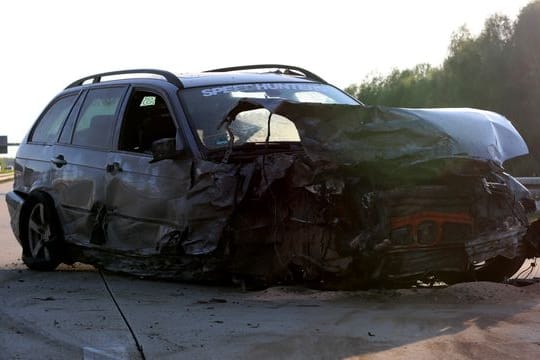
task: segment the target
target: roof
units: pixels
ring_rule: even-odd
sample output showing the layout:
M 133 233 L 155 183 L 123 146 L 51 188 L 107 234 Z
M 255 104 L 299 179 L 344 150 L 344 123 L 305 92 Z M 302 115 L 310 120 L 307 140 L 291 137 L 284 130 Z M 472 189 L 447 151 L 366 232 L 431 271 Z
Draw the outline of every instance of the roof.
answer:
M 176 75 L 168 71 L 156 69 L 136 69 L 115 71 L 90 75 L 77 80 L 67 86 L 67 89 L 90 84 L 102 83 L 104 77 L 109 78 L 107 82 L 120 81 L 124 83 L 141 78 L 137 75 L 145 74 L 144 80 L 150 80 L 161 79 L 179 88 L 190 88 L 194 87 L 218 85 L 241 83 L 266 82 L 313 82 L 326 83 L 322 78 L 307 70 L 295 66 L 275 64 L 264 64 L 262 65 L 251 65 L 217 69 L 199 73 Z M 260 72 L 254 72 L 257 68 Z

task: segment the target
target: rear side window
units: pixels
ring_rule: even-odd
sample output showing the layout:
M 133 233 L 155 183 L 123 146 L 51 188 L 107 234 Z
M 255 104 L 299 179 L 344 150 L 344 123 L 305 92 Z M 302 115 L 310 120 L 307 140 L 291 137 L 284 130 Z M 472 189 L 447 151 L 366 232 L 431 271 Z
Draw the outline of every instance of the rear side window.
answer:
M 67 96 L 60 99 L 50 106 L 39 121 L 32 134 L 30 141 L 33 142 L 40 142 L 50 144 L 54 143 L 57 140 L 63 123 L 69 114 L 70 111 L 76 98 L 76 94 L 75 95 Z
M 112 136 L 114 129 L 116 114 L 121 102 L 122 97 L 126 88 L 102 88 L 100 89 L 94 89 L 89 91 L 83 104 L 77 122 L 73 136 L 72 144 L 87 146 L 102 149 L 109 149 L 111 146 Z

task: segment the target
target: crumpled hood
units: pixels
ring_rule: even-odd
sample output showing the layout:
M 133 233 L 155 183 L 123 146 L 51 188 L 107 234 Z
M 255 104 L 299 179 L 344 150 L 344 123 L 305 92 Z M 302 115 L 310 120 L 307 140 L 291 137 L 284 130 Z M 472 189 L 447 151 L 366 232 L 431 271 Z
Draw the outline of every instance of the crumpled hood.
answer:
M 417 116 L 421 121 L 429 124 L 442 133 L 447 135 L 452 141 L 453 152 L 458 153 L 485 160 L 493 160 L 499 163 L 528 153 L 527 145 L 510 121 L 501 115 L 493 112 L 468 108 L 452 109 L 396 109 L 388 109 L 397 113 L 401 112 Z
M 456 157 L 466 157 L 478 160 L 489 160 L 500 164 L 509 159 L 528 153 L 528 148 L 522 137 L 508 120 L 502 116 L 492 112 L 470 109 L 414 109 L 336 105 L 300 104 L 289 105 L 296 110 L 290 112 L 286 103 L 275 112 L 284 112 L 294 121 L 299 131 L 302 142 L 310 156 L 349 165 L 386 160 L 400 160 L 402 165 L 441 158 Z
M 227 115 L 232 120 L 237 113 L 256 108 L 265 108 L 274 113 L 285 116 L 296 124 L 304 148 L 313 160 L 322 160 L 349 165 L 384 160 L 402 160 L 406 163 L 413 163 L 451 157 L 465 157 L 477 160 L 493 161 L 500 165 L 505 161 L 528 153 L 527 145 L 509 120 L 497 113 L 473 109 L 413 109 L 373 106 L 302 103 L 295 103 L 273 99 L 251 99 L 239 101 L 238 105 Z

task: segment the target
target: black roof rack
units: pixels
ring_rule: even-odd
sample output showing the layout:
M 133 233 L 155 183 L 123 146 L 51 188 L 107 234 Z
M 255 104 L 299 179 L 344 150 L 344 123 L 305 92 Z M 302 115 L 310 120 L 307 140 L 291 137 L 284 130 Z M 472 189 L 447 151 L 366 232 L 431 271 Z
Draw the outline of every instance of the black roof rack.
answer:
M 92 83 L 97 83 L 101 82 L 101 78 L 107 76 L 121 75 L 128 74 L 153 74 L 163 76 L 165 80 L 179 88 L 183 88 L 183 84 L 177 76 L 172 73 L 168 71 L 155 69 L 134 69 L 132 70 L 124 70 L 108 72 L 91 75 L 77 80 L 66 87 L 66 89 L 82 85 L 85 81 L 92 80 Z
M 304 76 L 305 78 L 323 83 L 328 83 L 319 76 L 307 70 L 300 67 L 288 65 L 278 64 L 259 64 L 257 65 L 250 65 L 230 67 L 224 68 L 215 69 L 204 71 L 207 72 L 224 72 L 244 70 L 267 69 L 284 69 L 284 71 L 279 73 L 289 75 L 297 75 Z

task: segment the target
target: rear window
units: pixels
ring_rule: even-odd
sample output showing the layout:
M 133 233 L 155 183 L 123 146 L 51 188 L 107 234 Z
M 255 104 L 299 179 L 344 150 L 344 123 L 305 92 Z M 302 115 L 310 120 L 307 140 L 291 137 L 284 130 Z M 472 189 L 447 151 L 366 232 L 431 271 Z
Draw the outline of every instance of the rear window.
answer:
M 42 116 L 32 133 L 30 140 L 31 142 L 35 142 L 51 144 L 57 140 L 63 123 L 67 117 L 76 99 L 76 94 L 64 97 L 62 97 L 51 105 Z

